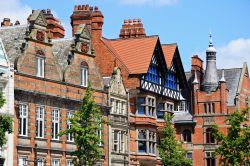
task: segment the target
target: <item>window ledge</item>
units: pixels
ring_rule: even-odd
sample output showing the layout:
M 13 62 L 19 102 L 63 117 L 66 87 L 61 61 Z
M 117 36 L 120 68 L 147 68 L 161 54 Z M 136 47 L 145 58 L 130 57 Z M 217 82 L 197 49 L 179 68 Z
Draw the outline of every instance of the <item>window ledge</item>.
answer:
M 60 140 L 51 139 L 50 141 L 53 142 L 62 143 L 64 141 Z
M 35 140 L 46 141 L 48 140 L 45 138 L 44 138 L 35 137 Z
M 31 139 L 31 137 L 30 136 L 18 135 L 18 138 L 27 139 Z

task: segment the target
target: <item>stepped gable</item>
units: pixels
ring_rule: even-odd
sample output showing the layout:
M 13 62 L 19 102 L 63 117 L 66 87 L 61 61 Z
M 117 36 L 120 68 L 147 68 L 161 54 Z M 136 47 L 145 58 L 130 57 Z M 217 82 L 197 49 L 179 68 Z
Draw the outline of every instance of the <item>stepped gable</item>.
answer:
M 222 74 L 222 70 L 224 70 L 225 77 L 227 89 L 229 90 L 228 99 L 228 104 L 226 105 L 230 106 L 234 105 L 234 101 L 239 85 L 240 78 L 241 76 L 242 68 L 233 68 L 229 69 L 219 69 L 217 70 L 218 76 L 218 81 L 221 78 Z M 186 77 L 189 83 L 190 81 L 192 82 L 193 80 L 191 72 L 186 72 Z
M 146 37 L 133 38 L 123 39 L 113 39 L 111 40 L 102 38 L 105 44 L 113 53 L 117 58 L 121 60 L 128 70 L 129 74 L 142 74 L 147 73 L 150 62 L 156 46 L 158 40 L 158 36 L 150 36 Z
M 21 49 L 20 48 L 22 47 L 22 43 L 25 43 L 25 34 L 27 27 L 27 25 L 18 25 L 20 26 L 2 27 L 0 29 L 0 38 L 2 39 L 7 55 L 8 53 L 8 57 L 10 61 L 10 62 L 14 63 L 16 58 L 22 55 Z
M 176 44 L 164 44 L 163 43 L 162 48 L 164 55 L 167 65 L 168 70 L 171 66 L 172 61 L 175 53 L 176 48 L 177 48 Z

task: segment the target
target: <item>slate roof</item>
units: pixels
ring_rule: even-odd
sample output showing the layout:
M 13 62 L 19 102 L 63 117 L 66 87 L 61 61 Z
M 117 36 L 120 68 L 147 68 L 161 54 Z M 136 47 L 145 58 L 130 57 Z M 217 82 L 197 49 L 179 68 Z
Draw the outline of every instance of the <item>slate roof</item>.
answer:
M 177 112 L 178 111 L 174 112 L 174 116 L 173 119 L 175 123 L 186 123 L 184 122 L 189 123 L 187 122 L 191 123 L 195 121 L 193 121 L 193 116 L 188 112 L 181 111 Z
M 68 57 L 70 53 L 71 45 L 73 42 L 73 38 L 64 39 L 64 38 L 62 39 L 56 39 L 52 40 L 52 45 L 53 43 L 52 49 L 54 56 L 56 56 L 58 60 L 58 62 L 62 69 L 65 69 L 66 68 L 68 64 L 67 59 L 68 61 Z
M 167 66 L 168 69 L 169 67 L 170 69 L 171 65 L 175 51 L 177 46 L 175 45 L 177 44 L 165 44 L 161 46 L 163 47 L 162 48 L 165 59 Z
M 229 69 L 224 69 L 225 78 L 227 87 L 229 91 L 228 100 L 228 105 L 230 106 L 234 105 L 234 100 L 239 86 L 240 78 L 242 72 L 242 68 L 233 68 Z M 186 72 L 186 77 L 189 82 L 192 82 L 191 78 L 191 74 L 190 72 Z M 218 69 L 217 71 L 218 75 L 218 79 L 219 81 L 222 75 L 222 69 Z
M 15 59 L 22 54 L 20 49 L 22 45 L 25 41 L 25 33 L 27 25 L 20 25 L 20 26 L 2 27 L 0 27 L 0 38 L 2 39 L 7 55 L 8 53 L 8 57 L 10 61 L 10 62 L 14 63 Z
M 130 74 L 142 74 L 147 73 L 149 65 L 151 61 L 152 56 L 155 49 L 156 44 L 158 40 L 158 36 L 148 36 L 146 37 L 135 38 L 121 39 L 107 39 L 103 38 L 103 41 L 106 46 L 110 49 L 115 56 L 121 60 L 128 70 Z

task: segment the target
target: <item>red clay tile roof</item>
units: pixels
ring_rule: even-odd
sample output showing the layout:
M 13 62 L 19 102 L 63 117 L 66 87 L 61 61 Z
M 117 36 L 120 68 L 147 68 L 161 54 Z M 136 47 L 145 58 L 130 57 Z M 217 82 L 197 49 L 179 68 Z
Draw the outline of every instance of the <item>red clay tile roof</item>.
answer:
M 148 69 L 158 38 L 158 36 L 150 36 L 148 37 L 135 38 L 123 39 L 116 39 L 112 40 L 106 39 L 103 38 L 103 41 L 112 53 L 125 65 L 128 70 L 130 74 L 142 74 L 147 73 Z
M 166 63 L 168 69 L 169 68 L 171 67 L 172 60 L 176 49 L 176 44 L 165 44 L 167 45 L 162 45 L 162 48 Z

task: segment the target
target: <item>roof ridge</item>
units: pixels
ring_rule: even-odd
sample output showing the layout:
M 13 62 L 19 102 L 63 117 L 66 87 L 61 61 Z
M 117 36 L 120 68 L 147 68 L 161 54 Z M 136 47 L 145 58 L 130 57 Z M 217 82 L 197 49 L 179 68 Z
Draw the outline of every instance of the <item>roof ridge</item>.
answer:
M 163 46 L 172 45 L 176 45 L 177 47 L 177 43 L 166 43 L 164 44 L 160 44 Z
M 108 38 L 102 37 L 105 38 L 107 40 L 113 41 L 122 40 L 129 40 L 142 39 L 149 38 L 160 37 L 157 35 L 152 35 L 148 36 L 139 37 L 127 38 L 121 38 L 107 39 Z
M 0 27 L 0 30 L 9 29 L 22 28 L 28 27 L 27 26 L 27 24 L 23 25 L 19 25 L 9 26 Z

